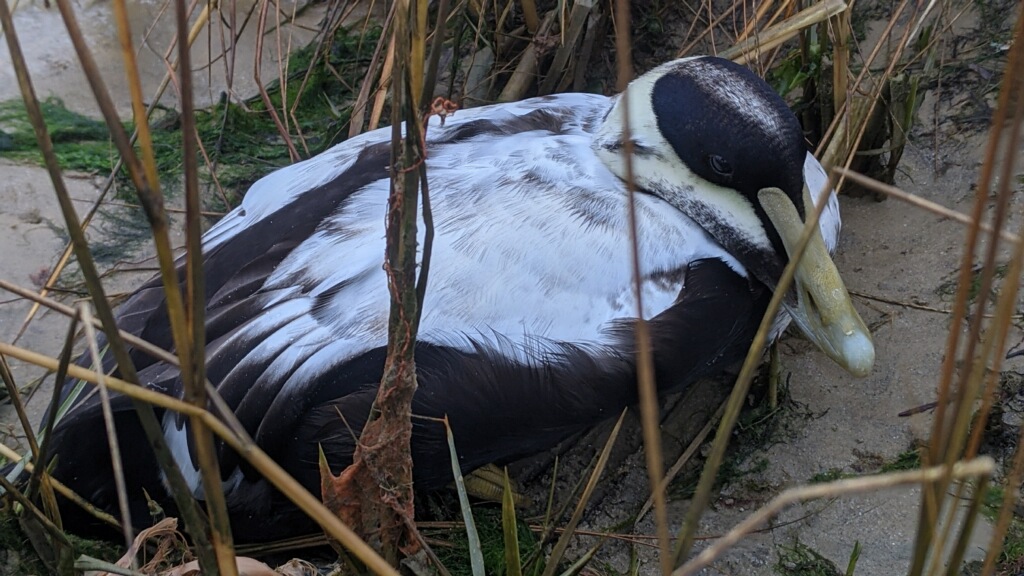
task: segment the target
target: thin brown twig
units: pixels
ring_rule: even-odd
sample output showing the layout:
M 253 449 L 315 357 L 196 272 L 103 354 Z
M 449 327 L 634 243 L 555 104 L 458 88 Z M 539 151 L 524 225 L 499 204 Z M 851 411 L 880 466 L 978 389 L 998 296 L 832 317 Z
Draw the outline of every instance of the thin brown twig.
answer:
M 944 206 L 935 202 L 905 191 L 895 186 L 889 185 L 844 167 L 836 166 L 832 168 L 833 172 L 873 191 L 879 192 L 887 196 L 895 198 L 944 218 L 948 218 L 963 224 L 970 225 L 974 224 L 970 216 Z M 1018 235 L 1001 228 L 998 231 L 999 237 L 1009 242 L 1015 242 L 1019 239 Z M 986 223 L 980 222 L 976 224 L 980 230 L 990 235 L 995 233 L 994 227 Z
M 654 365 L 649 328 L 645 318 L 643 302 L 643 278 L 641 270 L 639 246 L 633 158 L 634 149 L 630 113 L 628 84 L 632 79 L 632 56 L 629 31 L 630 27 L 630 8 L 628 0 L 617 0 L 615 4 L 616 14 L 616 41 L 617 83 L 621 100 L 619 104 L 622 114 L 622 155 L 625 171 L 626 205 L 629 236 L 631 273 L 633 294 L 636 304 L 636 319 L 634 323 L 634 335 L 636 347 L 636 366 L 647 473 L 654 506 L 659 544 L 659 560 L 662 574 L 667 575 L 672 569 L 671 547 L 665 491 L 666 487 L 662 480 L 664 467 L 658 418 L 657 391 L 654 379 Z
M 542 576 L 553 576 L 563 555 L 567 548 L 590 499 L 606 466 L 615 442 L 621 429 L 627 410 L 623 410 L 611 431 L 607 440 L 600 453 L 585 487 L 571 517 L 564 527 L 561 535 L 550 553 Z
M 184 0 L 176 0 L 175 7 L 178 42 L 178 79 L 186 212 L 185 219 L 186 237 L 185 276 L 186 302 L 185 315 L 186 331 L 190 337 L 184 342 L 177 342 L 179 355 L 183 360 L 180 372 L 186 401 L 200 407 L 207 406 L 205 341 L 206 331 L 206 296 L 203 269 L 202 237 L 197 159 L 198 137 L 194 113 L 191 58 L 191 51 L 188 41 L 189 22 Z M 210 540 L 217 562 L 216 571 L 212 565 L 203 566 L 204 572 L 216 575 L 237 576 L 238 568 L 235 559 L 230 519 L 222 485 L 219 462 L 211 433 L 200 417 L 191 417 L 190 422 L 194 451 L 202 481 L 203 491 L 210 522 Z M 188 350 L 187 355 L 182 354 L 182 346 Z
M 783 299 L 794 278 L 796 266 L 800 261 L 811 238 L 817 230 L 819 220 L 828 202 L 822 202 L 812 211 L 808 211 L 807 220 L 788 263 L 784 269 L 749 349 L 728 401 L 728 405 L 717 430 L 714 440 L 684 522 L 675 552 L 675 566 L 680 565 L 690 551 L 699 521 L 709 501 L 712 487 L 734 427 L 736 423 L 767 340 L 768 333 L 780 308 Z
M 259 17 L 257 27 L 254 66 L 254 80 L 265 108 L 274 123 L 288 150 L 290 159 L 292 163 L 298 162 L 301 158 L 296 149 L 289 133 L 279 117 L 262 80 L 261 74 L 262 62 L 263 39 L 266 28 L 266 17 L 272 0 L 261 0 Z
M 790 505 L 809 500 L 882 490 L 909 484 L 928 485 L 949 474 L 956 478 L 973 478 L 990 477 L 995 469 L 995 463 L 991 457 L 983 456 L 967 462 L 958 462 L 951 469 L 943 465 L 923 469 L 841 480 L 835 482 L 796 487 L 784 491 L 743 521 L 685 565 L 674 572 L 672 576 L 688 576 L 707 566 L 746 535 Z
M 952 314 L 952 310 L 930 306 L 913 302 L 909 302 L 852 290 L 848 290 L 849 294 L 861 298 L 911 309 L 948 315 Z M 1014 320 L 1019 320 L 1024 319 L 1024 315 L 1018 314 L 1011 314 L 1010 318 Z M 984 318 L 995 318 L 997 314 L 985 314 Z
M 708 435 L 718 422 L 725 410 L 727 405 L 727 401 L 723 401 L 701 430 L 695 435 L 687 447 L 677 460 L 669 469 L 662 480 L 663 490 L 665 490 L 695 453 L 704 442 Z M 636 522 L 642 520 L 653 504 L 653 491 L 651 496 L 647 499 L 636 516 Z

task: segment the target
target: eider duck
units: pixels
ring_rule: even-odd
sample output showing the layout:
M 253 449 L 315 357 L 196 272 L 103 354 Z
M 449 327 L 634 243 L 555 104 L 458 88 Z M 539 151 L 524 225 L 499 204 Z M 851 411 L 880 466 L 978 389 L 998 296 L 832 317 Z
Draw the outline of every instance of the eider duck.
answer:
M 429 280 L 415 353 L 419 386 L 412 409 L 415 415 L 449 418 L 463 472 L 537 453 L 617 413 L 637 400 L 632 322 L 635 314 L 626 208 L 622 98 L 588 94 L 562 94 L 456 112 L 443 123 L 432 117 L 427 134 L 427 169 L 435 230 Z M 780 97 L 749 69 L 716 57 L 695 57 L 665 63 L 629 84 L 642 292 L 660 393 L 674 392 L 737 363 L 745 355 L 813 202 L 828 203 L 772 333 L 776 338 L 791 319 L 825 354 L 857 376 L 870 372 L 874 348 L 831 259 L 840 228 L 837 200 L 821 167 L 806 148 L 799 123 Z M 319 494 L 318 446 L 322 446 L 335 473 L 347 466 L 382 377 L 390 305 L 383 266 L 391 131 L 385 128 L 354 137 L 309 160 L 279 170 L 254 183 L 240 205 L 204 234 L 208 378 L 258 445 L 315 494 Z M 117 503 L 98 396 L 82 392 L 53 431 L 54 475 L 99 508 L 117 515 Z M 223 485 L 237 541 L 259 541 L 307 533 L 316 527 L 228 448 L 220 448 Z M 113 405 L 135 526 L 150 524 L 146 495 L 174 511 L 128 398 L 114 397 Z M 416 489 L 434 490 L 452 482 L 452 472 L 443 426 L 432 420 L 415 418 L 412 445 Z M 155 278 L 132 295 L 119 310 L 120 327 L 166 349 L 173 348 L 161 283 Z M 163 411 L 164 434 L 197 499 L 204 496 L 183 417 Z M 144 385 L 170 395 L 183 394 L 177 369 L 134 349 L 132 356 Z M 87 521 L 66 514 L 65 524 Z

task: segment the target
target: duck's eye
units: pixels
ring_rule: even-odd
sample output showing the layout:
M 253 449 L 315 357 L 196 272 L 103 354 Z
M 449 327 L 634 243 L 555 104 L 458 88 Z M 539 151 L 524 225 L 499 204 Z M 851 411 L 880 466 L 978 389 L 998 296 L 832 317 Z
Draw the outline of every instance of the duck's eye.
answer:
M 733 171 L 732 167 L 728 161 L 721 156 L 712 154 L 708 158 L 708 162 L 711 168 L 718 176 L 725 177 L 731 176 Z

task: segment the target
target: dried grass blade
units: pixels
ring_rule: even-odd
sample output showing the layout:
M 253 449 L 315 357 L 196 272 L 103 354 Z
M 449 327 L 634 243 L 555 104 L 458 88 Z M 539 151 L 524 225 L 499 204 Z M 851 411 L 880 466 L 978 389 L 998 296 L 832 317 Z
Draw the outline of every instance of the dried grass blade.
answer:
M 946 576 L 960 576 L 964 557 L 968 548 L 974 528 L 980 515 L 981 508 L 991 479 L 984 475 L 974 487 L 974 491 L 967 509 L 964 514 L 964 519 L 960 534 L 952 553 L 946 563 Z M 939 573 L 941 563 L 937 563 L 933 573 Z M 936 555 L 937 560 L 942 555 Z M 961 482 L 962 486 L 966 484 Z
M 990 477 L 995 472 L 995 463 L 992 458 L 984 456 L 965 462 L 958 462 L 952 468 L 942 465 L 924 469 L 847 479 L 829 483 L 804 486 L 787 489 L 720 538 L 695 558 L 674 572 L 672 576 L 690 576 L 707 566 L 746 535 L 791 504 L 822 498 L 832 498 L 852 494 L 878 491 L 904 485 L 933 483 L 948 474 L 957 479 Z
M 664 464 L 662 452 L 652 347 L 643 302 L 643 277 L 641 272 L 635 196 L 635 182 L 633 170 L 634 141 L 632 137 L 630 113 L 623 113 L 622 127 L 625 137 L 622 151 L 625 169 L 625 182 L 627 194 L 627 216 L 629 233 L 633 295 L 636 302 L 636 319 L 634 325 L 637 354 L 636 362 L 646 465 L 655 510 L 659 549 L 659 560 L 662 573 L 668 575 L 672 568 L 671 549 L 664 484 L 662 480 Z M 629 110 L 627 85 L 632 78 L 632 57 L 629 34 L 630 24 L 629 0 L 617 0 L 616 5 L 617 34 L 616 38 L 618 78 L 622 110 Z
M 989 298 L 978 298 L 973 315 L 968 317 L 969 331 L 964 348 L 958 357 L 961 330 L 957 326 L 950 329 L 939 389 L 939 402 L 935 414 L 927 462 L 950 462 L 959 457 L 967 435 L 973 403 L 986 367 L 991 362 L 993 370 L 998 371 L 1002 360 L 1001 353 L 992 358 L 985 356 L 993 350 L 988 335 L 982 339 L 983 317 Z M 972 221 L 980 221 L 981 213 L 990 206 L 990 194 L 996 168 L 1000 163 L 997 158 L 1001 145 L 1005 147 L 993 222 L 994 229 L 1001 229 L 1007 217 L 1012 190 L 1005 178 L 1010 177 L 1019 156 L 1018 147 L 1024 121 L 1024 47 L 1019 42 L 1011 48 L 997 107 L 993 119 L 978 182 Z M 922 574 L 934 540 L 933 526 L 941 511 L 950 478 L 946 478 L 923 491 L 923 502 L 915 549 L 915 555 L 910 574 Z M 968 298 L 974 278 L 973 264 L 979 240 L 979 225 L 971 223 L 959 274 L 957 298 L 954 307 L 955 318 L 963 318 L 968 308 Z M 985 252 L 979 294 L 989 294 L 993 285 L 996 256 L 1000 247 L 998 242 L 991 242 Z M 959 357 L 971 362 L 971 369 L 962 371 L 954 388 L 955 360 Z M 1024 15 L 1019 15 L 1015 27 L 1015 37 L 1024 37 Z M 996 329 L 1001 331 L 1010 318 L 996 318 Z M 952 393 L 955 400 L 954 413 L 948 414 L 948 403 Z M 976 348 L 979 341 L 985 342 L 979 355 Z M 1012 278 L 1014 291 L 1020 278 Z
M 561 560 L 572 538 L 590 499 L 607 464 L 612 449 L 620 431 L 626 413 L 624 409 L 611 431 L 607 440 L 595 464 L 588 481 L 570 519 L 563 528 L 560 536 L 547 560 L 542 576 L 553 576 L 558 564 Z
M 993 574 L 996 568 L 996 564 L 1003 550 L 1004 543 L 1011 521 L 1015 515 L 1015 505 L 1018 498 L 1018 491 L 1014 488 L 1020 486 L 1024 476 L 1024 451 L 1020 448 L 1024 443 L 1024 427 L 1022 427 L 1018 436 L 1018 448 L 1015 453 L 1010 471 L 1005 480 L 1005 484 L 1008 488 L 1003 491 L 1003 497 L 981 571 L 982 576 L 989 576 Z
M 883 183 L 869 177 L 840 166 L 835 166 L 831 170 L 841 176 L 869 189 L 903 201 L 911 205 L 928 211 L 941 217 L 950 219 L 966 225 L 977 225 L 981 231 L 991 235 L 997 233 L 1000 238 L 1009 242 L 1018 242 L 1021 237 L 1002 228 L 996 232 L 991 225 L 983 222 L 974 223 L 970 216 L 944 206 L 932 201 L 904 191 L 897 187 Z
M 601 539 L 598 543 L 591 548 L 562 573 L 561 576 L 574 576 L 578 574 L 583 573 L 584 569 L 588 566 L 602 546 L 605 540 Z
M 10 401 L 14 408 L 24 431 L 34 459 L 38 462 L 42 462 L 42 452 L 37 440 L 31 423 L 29 419 L 12 373 L 5 357 L 0 354 L 0 378 L 4 382 Z M 58 528 L 62 528 L 61 516 L 51 488 L 48 483 L 43 482 L 42 503 L 47 516 Z M 31 477 L 26 492 L 26 498 L 30 498 L 38 484 L 38 477 L 33 475 L 37 482 L 33 482 Z
M 32 471 L 28 483 L 25 493 L 27 497 L 32 498 L 38 488 L 42 486 L 41 496 L 43 500 L 44 508 L 57 525 L 62 527 L 50 477 L 41 473 L 48 464 L 49 441 L 56 419 L 61 397 L 61 387 L 55 384 L 52 389 L 50 402 L 46 413 L 47 417 L 43 425 L 40 448 L 34 459 L 42 465 Z M 67 368 L 70 362 L 78 326 L 79 314 L 73 314 L 67 330 L 64 344 L 60 357 L 60 362 L 55 375 L 55 383 L 65 381 Z
M 203 267 L 201 216 L 202 206 L 199 196 L 197 136 L 193 102 L 191 56 L 187 35 L 189 28 L 188 16 L 184 0 L 175 0 L 175 9 L 178 41 L 178 77 L 184 182 L 186 207 L 186 297 L 185 322 L 189 336 L 185 342 L 179 342 L 179 350 L 188 349 L 181 371 L 185 400 L 200 408 L 205 408 L 208 400 L 206 392 L 205 345 L 206 326 L 205 319 L 206 297 Z M 191 417 L 190 422 L 194 447 L 210 522 L 212 548 L 217 560 L 217 571 L 212 565 L 202 565 L 205 572 L 226 576 L 237 576 L 237 566 L 234 554 L 230 520 L 222 486 L 220 468 L 212 434 L 200 417 Z
M 368 130 L 373 130 L 378 128 L 390 86 L 393 81 L 393 73 L 395 57 L 395 47 L 394 42 L 389 42 L 382 71 L 378 83 L 378 87 L 374 97 L 374 101 L 368 125 Z
M 663 487 L 663 491 L 674 480 L 677 474 L 696 452 L 703 443 L 710 432 L 714 427 L 722 416 L 727 406 L 727 401 L 724 401 L 700 431 L 692 440 L 684 451 L 666 473 L 662 481 Z M 653 505 L 653 491 L 651 495 L 641 508 L 636 517 L 636 522 L 642 520 Z
M 5 357 L 0 354 L 0 378 L 3 382 L 11 402 L 15 410 L 20 423 L 26 436 L 33 457 L 38 461 L 39 455 L 39 448 L 33 428 L 27 414 L 18 389 L 9 366 Z
M 815 4 L 780 23 L 761 31 L 758 35 L 741 42 L 726 50 L 719 52 L 719 56 L 742 64 L 751 60 L 757 53 L 769 50 L 780 45 L 797 34 L 805 28 L 826 20 L 846 10 L 848 5 L 842 0 L 826 0 Z
M 109 446 L 118 504 L 121 515 L 121 524 L 126 547 L 131 548 L 134 538 L 123 467 L 119 444 L 111 406 L 109 392 L 106 386 L 106 375 L 101 371 L 97 371 L 98 386 L 107 441 Z M 81 303 L 79 308 L 89 352 L 94 366 L 103 366 L 96 334 L 91 321 L 92 315 L 87 303 Z M 131 568 L 137 567 L 133 557 L 131 561 Z
M 99 197 L 92 205 L 82 221 L 82 228 L 86 229 L 112 187 L 116 177 L 124 164 L 124 158 L 118 157 L 108 177 L 104 183 Z M 39 293 L 40 296 L 46 296 L 55 284 L 60 274 L 73 254 L 73 243 L 68 243 Z M 170 82 L 171 75 L 177 66 L 177 60 L 170 64 L 169 69 L 165 74 L 146 109 L 146 117 L 148 123 L 148 118 L 159 104 L 160 99 Z M 193 44 L 200 30 L 205 26 L 209 19 L 210 5 L 206 4 L 193 24 L 189 34 L 189 46 Z M 12 343 L 16 343 L 20 338 L 39 309 L 39 303 L 35 302 L 27 313 Z M 172 40 L 172 46 L 165 51 L 163 58 L 167 62 L 174 43 Z M 138 134 L 137 130 L 129 139 L 130 144 L 134 144 Z
M 107 574 L 115 574 L 119 576 L 151 576 L 140 571 L 122 567 L 114 563 L 104 561 L 82 554 L 74 563 L 74 569 L 80 571 L 92 574 L 102 570 Z
M 270 116 L 287 148 L 292 163 L 297 162 L 301 159 L 288 131 L 282 122 L 261 78 L 263 40 L 266 30 L 266 19 L 272 0 L 261 0 L 256 37 L 256 43 L 254 65 L 254 79 L 266 111 Z
M 148 540 L 158 538 L 177 533 L 177 519 L 173 518 L 165 518 L 154 525 L 140 531 L 138 535 L 127 545 L 127 550 L 115 564 L 116 567 L 137 569 L 137 555 L 141 549 L 143 549 Z M 109 576 L 109 573 L 101 573 L 94 576 Z
M 427 67 L 423 84 L 424 88 L 421 99 L 418 104 L 421 110 L 426 109 L 430 103 L 437 80 L 440 57 L 442 51 L 447 30 L 449 11 L 449 0 L 439 0 L 437 8 L 437 17 L 429 54 L 427 62 Z
M 817 228 L 820 217 L 828 203 L 822 201 L 813 212 L 809 212 L 807 221 L 788 264 L 782 274 L 748 352 L 729 398 L 726 409 L 718 428 L 709 454 L 682 527 L 675 552 L 674 565 L 680 566 L 692 547 L 700 519 L 709 501 L 712 488 L 734 428 L 767 341 L 768 332 L 780 308 L 782 300 L 793 280 L 797 264 L 802 258 L 809 240 Z
M 384 45 L 393 46 L 387 40 L 390 35 L 383 33 L 379 37 L 365 75 L 360 85 L 360 89 L 353 105 L 349 125 L 348 137 L 353 137 L 361 133 L 364 119 L 368 105 L 370 91 L 373 85 L 381 54 L 384 50 Z M 396 4 L 393 3 L 382 26 L 385 31 L 389 29 L 394 17 Z M 390 65 L 385 63 L 384 69 L 388 70 L 387 74 L 390 75 Z M 393 58 L 393 53 L 389 52 L 390 56 L 385 56 L 386 60 Z M 384 73 L 382 72 L 380 83 L 384 84 Z
M 523 52 L 515 69 L 498 97 L 498 102 L 509 102 L 521 99 L 537 76 L 538 55 L 537 54 L 537 42 L 531 42 Z M 551 10 L 545 16 L 535 37 L 536 38 L 549 34 L 558 10 Z
M 133 45 L 130 25 L 125 0 L 113 0 L 113 10 L 123 61 L 123 68 L 128 78 L 128 85 L 131 97 L 131 102 L 143 167 L 148 181 L 155 191 L 159 191 L 160 183 L 158 175 L 146 107 L 143 100 L 142 88 L 135 51 Z
M 833 111 L 841 111 L 846 101 L 849 83 L 849 39 L 851 30 L 850 15 L 851 10 L 844 10 L 829 20 L 830 28 L 834 34 L 833 47 Z
M 595 0 L 575 0 L 569 18 L 569 27 L 563 42 L 557 51 L 539 88 L 538 95 L 544 95 L 552 93 L 557 87 L 560 81 L 569 71 L 567 67 L 571 57 L 576 55 L 576 47 L 580 40 L 586 23 L 596 4 Z M 620 27 L 618 32 L 625 33 L 625 29 Z
M 62 530 L 48 519 L 45 514 L 41 511 L 10 482 L 4 476 L 0 475 L 0 488 L 2 488 L 30 514 L 19 518 L 19 523 L 40 556 L 49 567 L 53 569 L 46 560 L 46 553 L 50 551 L 56 551 L 57 571 L 63 575 L 72 575 L 71 565 L 73 564 L 72 555 L 73 547 Z M 33 536 L 33 532 L 40 527 L 50 538 L 49 543 L 43 539 L 37 541 Z

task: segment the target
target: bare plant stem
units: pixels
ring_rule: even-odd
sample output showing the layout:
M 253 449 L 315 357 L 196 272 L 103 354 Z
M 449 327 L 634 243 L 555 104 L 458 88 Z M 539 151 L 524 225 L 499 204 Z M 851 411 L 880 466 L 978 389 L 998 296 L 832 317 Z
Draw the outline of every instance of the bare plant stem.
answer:
M 630 27 L 629 0 L 617 0 L 615 5 L 616 11 L 616 41 L 618 73 L 618 87 L 620 91 L 623 135 L 623 155 L 626 175 L 625 184 L 627 195 L 627 212 L 631 250 L 631 270 L 636 308 L 635 332 L 637 377 L 647 472 L 655 513 L 659 547 L 659 560 L 662 574 L 667 575 L 673 570 L 665 488 L 663 481 L 664 471 L 653 360 L 649 329 L 644 317 L 642 275 L 640 268 L 640 260 L 633 167 L 634 142 L 632 138 L 630 111 L 628 103 L 629 94 L 626 89 L 632 77 L 632 61 L 629 31 Z
M 101 371 L 96 373 L 99 377 L 98 386 L 105 429 L 110 452 L 114 480 L 118 503 L 121 515 L 121 524 L 126 547 L 130 548 L 134 539 L 131 517 L 120 449 L 115 426 L 113 412 L 111 408 L 109 391 L 106 386 L 106 375 Z M 90 355 L 94 366 L 102 366 L 102 360 L 96 334 L 91 321 L 92 314 L 87 303 L 81 303 L 79 308 Z M 131 569 L 137 568 L 136 559 L 131 557 Z
M 203 266 L 201 216 L 202 205 L 199 198 L 197 138 L 194 111 L 190 46 L 188 40 L 189 22 L 184 0 L 175 0 L 178 54 L 178 77 L 186 210 L 186 324 L 189 337 L 184 344 L 189 348 L 188 360 L 181 368 L 185 400 L 199 407 L 207 406 L 205 354 L 205 314 L 206 302 Z M 190 423 L 211 529 L 211 542 L 217 563 L 216 572 L 213 566 L 204 566 L 204 572 L 214 575 L 237 576 L 238 570 L 234 552 L 230 521 L 221 481 L 220 467 L 211 432 L 200 417 L 191 417 Z

